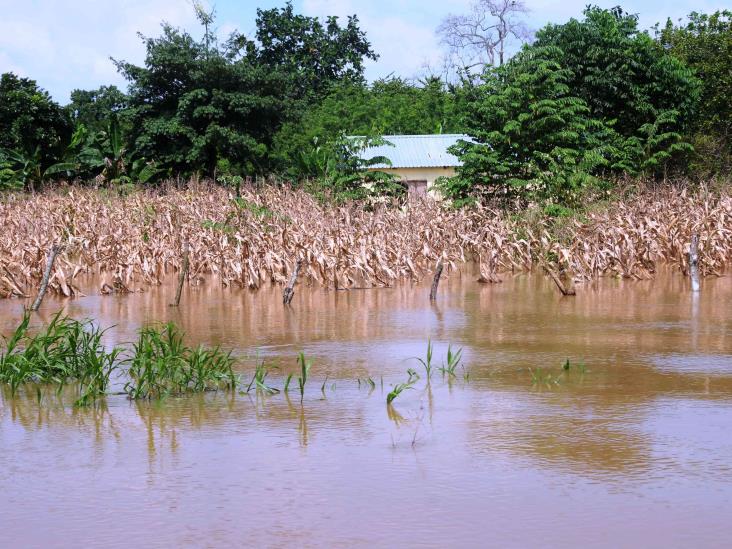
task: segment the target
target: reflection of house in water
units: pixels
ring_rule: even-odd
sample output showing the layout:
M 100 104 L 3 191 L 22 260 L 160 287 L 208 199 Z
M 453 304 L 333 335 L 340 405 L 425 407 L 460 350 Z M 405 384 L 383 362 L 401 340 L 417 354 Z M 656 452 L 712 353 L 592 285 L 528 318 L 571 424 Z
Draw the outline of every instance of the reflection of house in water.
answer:
M 457 157 L 447 151 L 460 140 L 471 141 L 467 135 L 459 134 L 434 134 L 432 135 L 388 135 L 382 136 L 389 144 L 367 148 L 362 154 L 363 159 L 368 159 L 378 156 L 387 157 L 391 162 L 391 166 L 384 164 L 379 164 L 369 167 L 371 171 L 377 170 L 392 174 L 401 179 L 407 187 L 410 198 L 420 196 L 425 196 L 439 177 L 450 177 L 455 175 L 455 169 L 462 164 Z

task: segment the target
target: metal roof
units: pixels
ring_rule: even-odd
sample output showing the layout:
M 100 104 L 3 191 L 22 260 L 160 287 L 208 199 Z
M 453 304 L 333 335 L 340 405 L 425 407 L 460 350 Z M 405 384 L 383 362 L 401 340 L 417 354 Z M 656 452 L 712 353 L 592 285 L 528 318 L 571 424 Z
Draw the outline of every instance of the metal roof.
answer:
M 377 156 L 383 156 L 391 160 L 391 166 L 381 163 L 370 167 L 372 168 L 410 168 L 433 167 L 455 167 L 463 165 L 457 157 L 446 151 L 460 140 L 472 141 L 469 136 L 462 134 L 433 134 L 431 135 L 384 135 L 383 138 L 394 146 L 386 145 L 366 148 L 361 154 L 361 158 L 367 160 Z

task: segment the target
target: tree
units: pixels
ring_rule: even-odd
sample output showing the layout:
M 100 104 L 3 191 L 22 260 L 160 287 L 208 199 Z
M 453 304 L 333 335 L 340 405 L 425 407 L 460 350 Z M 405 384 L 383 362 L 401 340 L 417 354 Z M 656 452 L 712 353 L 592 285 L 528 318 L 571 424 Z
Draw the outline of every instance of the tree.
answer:
M 38 87 L 34 80 L 19 77 L 12 73 L 5 73 L 0 78 L 0 148 L 14 151 L 21 157 L 36 158 L 41 170 L 54 163 L 57 156 L 63 150 L 71 135 L 72 125 L 66 112 L 53 100 L 47 92 Z
M 296 168 L 300 153 L 339 139 L 341 134 L 367 136 L 376 136 L 388 134 L 412 134 L 453 133 L 463 130 L 455 104 L 455 96 L 440 79 L 433 78 L 414 84 L 399 78 L 380 79 L 369 85 L 350 82 L 335 85 L 324 99 L 307 110 L 301 119 L 285 125 L 277 135 L 275 147 L 283 165 Z
M 450 68 L 466 74 L 481 73 L 485 67 L 504 65 L 507 50 L 513 42 L 522 43 L 530 39 L 531 33 L 521 18 L 529 12 L 523 0 L 476 0 L 471 4 L 470 13 L 461 15 L 449 14 L 439 25 L 437 32 L 443 46 L 447 48 L 447 63 Z
M 478 89 L 480 100 L 472 103 L 467 118 L 472 140 L 460 142 L 453 150 L 463 162 L 456 177 L 443 182 L 443 187 L 448 195 L 462 203 L 481 195 L 512 201 L 516 199 L 548 201 L 570 204 L 574 202 L 582 188 L 597 181 L 591 176 L 608 163 L 602 143 L 607 131 L 603 123 L 589 117 L 590 110 L 585 101 L 575 95 L 568 83 L 572 77 L 572 71 L 563 67 L 553 59 L 559 53 L 552 48 L 531 48 L 518 53 L 508 64 L 490 71 L 484 75 L 484 82 Z
M 364 56 L 374 56 L 358 27 L 356 17 L 350 18 L 347 28 L 340 28 L 335 18 L 329 18 L 325 28 L 317 19 L 295 15 L 290 3 L 284 8 L 258 12 L 256 42 L 234 32 L 224 44 L 219 44 L 213 30 L 213 14 L 198 8 L 196 12 L 204 30 L 203 39 L 197 40 L 185 32 L 165 24 L 160 38 L 143 38 L 147 51 L 144 67 L 117 61 L 118 68 L 130 82 L 128 106 L 125 115 L 129 128 L 130 150 L 139 157 L 154 159 L 159 167 L 172 174 L 197 172 L 213 175 L 219 162 L 226 163 L 234 172 L 261 173 L 273 169 L 272 146 L 274 136 L 285 122 L 298 120 L 309 103 L 340 79 L 362 78 Z
M 358 18 L 354 15 L 349 17 L 345 27 L 340 27 L 337 17 L 327 17 L 325 25 L 317 18 L 294 14 L 292 3 L 288 1 L 285 7 L 266 10 L 258 9 L 256 21 L 257 60 L 269 69 L 283 70 L 297 75 L 297 98 L 321 99 L 335 82 L 363 82 L 364 61 L 378 59 L 365 35 L 358 25 Z
M 732 11 L 725 10 L 716 12 L 710 15 L 694 12 L 689 15 L 687 23 L 674 26 L 670 19 L 662 30 L 656 28 L 658 44 L 666 51 L 693 69 L 701 81 L 701 96 L 697 115 L 691 120 L 695 143 L 699 151 L 696 161 L 705 170 L 728 173 L 732 168 L 732 101 L 730 97 L 732 84 Z
M 295 107 L 288 95 L 291 85 L 290 76 L 258 64 L 246 53 L 252 44 L 238 40 L 219 46 L 210 29 L 199 42 L 185 32 L 165 24 L 160 38 L 143 38 L 147 51 L 144 68 L 125 62 L 117 62 L 118 68 L 130 82 L 128 112 L 130 149 L 138 156 L 155 160 L 159 167 L 172 174 L 188 174 L 199 171 L 212 177 L 219 159 L 227 159 L 245 171 L 261 170 L 267 164 L 267 153 L 274 133 Z
M 83 90 L 77 89 L 71 92 L 71 103 L 66 107 L 75 125 L 83 124 L 91 132 L 105 131 L 108 127 L 111 117 L 125 108 L 127 101 L 126 95 L 116 87 L 117 86 L 103 86 L 95 90 Z
M 574 203 L 583 187 L 597 182 L 597 177 L 620 173 L 664 174 L 672 159 L 691 148 L 682 136 L 696 102 L 698 84 L 690 70 L 656 46 L 648 34 L 638 32 L 636 18 L 616 9 L 587 8 L 583 21 L 573 19 L 563 25 L 549 25 L 537 33 L 537 39 L 505 65 L 484 74 L 484 83 L 469 91 L 469 133 L 476 143 L 463 143 L 455 149 L 464 162 L 457 178 L 448 182 L 446 188 L 451 195 L 463 199 L 480 192 L 524 199 Z
M 689 120 L 697 102 L 699 84 L 690 69 L 658 47 L 648 33 L 639 31 L 637 16 L 626 13 L 619 7 L 608 10 L 595 7 L 587 7 L 582 20 L 572 19 L 563 25 L 550 24 L 537 32 L 534 46 L 539 47 L 556 47 L 555 60 L 572 71 L 568 84 L 577 96 L 583 99 L 589 107 L 592 116 L 612 123 L 615 130 L 624 137 L 640 136 L 639 129 L 646 124 L 654 124 L 660 118 L 676 120 L 674 128 L 680 131 Z

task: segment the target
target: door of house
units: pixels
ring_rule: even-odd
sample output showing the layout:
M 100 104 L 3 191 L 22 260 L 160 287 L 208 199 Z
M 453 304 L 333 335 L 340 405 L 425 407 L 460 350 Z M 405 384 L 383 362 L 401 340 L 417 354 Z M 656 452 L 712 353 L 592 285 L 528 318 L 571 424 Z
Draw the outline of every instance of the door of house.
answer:
M 408 180 L 407 183 L 408 199 L 410 200 L 421 199 L 427 197 L 427 186 L 428 182 L 425 180 Z

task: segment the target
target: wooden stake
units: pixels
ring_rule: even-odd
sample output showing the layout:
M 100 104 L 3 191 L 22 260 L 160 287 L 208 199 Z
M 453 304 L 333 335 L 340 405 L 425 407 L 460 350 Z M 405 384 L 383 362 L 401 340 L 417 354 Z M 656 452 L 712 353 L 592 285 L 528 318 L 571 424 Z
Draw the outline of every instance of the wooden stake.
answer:
M 188 240 L 184 240 L 182 247 L 182 266 L 179 273 L 178 284 L 174 303 L 170 306 L 178 307 L 180 303 L 184 281 L 188 275 L 189 267 L 189 244 Z
M 700 286 L 698 266 L 698 250 L 699 236 L 696 234 L 692 234 L 689 254 L 689 262 L 692 292 L 700 292 Z
M 560 268 L 560 274 L 555 273 L 547 264 L 542 264 L 545 270 L 553 280 L 563 296 L 576 296 L 576 290 L 574 286 L 573 276 L 569 270 L 570 269 Z
M 443 270 L 443 263 L 441 258 L 437 264 L 436 271 L 433 280 L 431 288 L 430 297 L 430 301 L 435 301 L 440 280 Z
M 295 267 L 293 271 L 290 279 L 283 293 L 283 301 L 284 305 L 290 305 L 295 293 L 294 289 L 299 273 L 302 263 L 302 259 L 299 259 L 296 263 Z
M 38 294 L 30 309 L 32 311 L 37 311 L 40 306 L 45 295 L 46 294 L 53 266 L 57 256 L 63 248 L 63 246 L 58 244 L 54 244 L 47 254 L 47 262 L 39 290 Z

